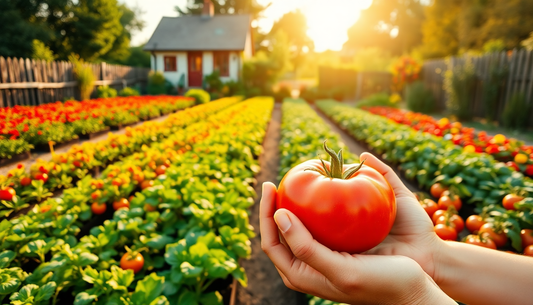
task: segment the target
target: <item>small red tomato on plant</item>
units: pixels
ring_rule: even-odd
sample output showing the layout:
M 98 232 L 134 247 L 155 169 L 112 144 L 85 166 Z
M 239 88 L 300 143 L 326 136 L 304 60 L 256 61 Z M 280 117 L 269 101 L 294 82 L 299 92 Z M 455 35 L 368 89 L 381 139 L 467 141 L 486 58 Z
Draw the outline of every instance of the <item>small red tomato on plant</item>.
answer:
M 104 203 L 95 202 L 91 204 L 91 209 L 94 214 L 99 215 L 104 214 L 107 209 L 107 205 Z
M 277 209 L 284 208 L 292 212 L 300 219 L 316 240 L 332 250 L 351 253 L 360 253 L 372 248 L 380 243 L 388 234 L 394 222 L 396 214 L 396 200 L 392 188 L 384 177 L 376 170 L 362 163 L 357 165 L 343 165 L 342 150 L 337 154 L 324 143 L 324 148 L 331 157 L 331 163 L 320 160 L 310 160 L 294 167 L 282 178 L 277 195 Z
M 469 231 L 473 233 L 477 233 L 481 227 L 483 225 L 486 223 L 480 215 L 472 215 L 468 217 L 466 221 L 466 226 Z
M 436 198 L 440 198 L 442 194 L 448 188 L 444 187 L 441 183 L 436 183 L 431 186 L 430 191 L 431 195 Z
M 487 238 L 489 238 L 493 240 L 497 247 L 502 247 L 507 243 L 507 239 L 508 239 L 506 234 L 501 227 L 497 226 L 492 223 L 487 223 L 483 225 L 482 225 L 479 230 L 479 234 L 484 234 L 486 233 Z
M 436 211 L 438 210 L 438 206 L 436 202 L 430 199 L 425 199 L 421 201 L 420 202 L 420 203 L 429 216 L 431 218 Z
M 150 187 L 154 186 L 154 181 L 152 180 L 144 180 L 141 184 L 141 189 L 143 189 L 143 190 Z
M 457 238 L 457 234 L 456 230 L 452 227 L 444 224 L 436 224 L 434 228 L 435 232 L 441 239 L 446 240 L 450 240 L 455 241 Z
M 532 256 L 533 258 L 533 245 L 528 245 L 530 246 L 525 247 L 523 255 L 524 254 L 526 256 Z
M 39 169 L 40 172 L 44 174 L 48 174 L 48 170 L 43 166 L 40 166 Z
M 158 166 L 155 170 L 156 174 L 159 176 L 165 174 L 167 167 L 165 165 L 162 165 Z
M 462 218 L 458 215 L 457 214 L 449 215 L 451 214 L 446 214 L 441 216 L 437 218 L 436 224 L 444 224 L 448 225 L 452 227 L 456 230 L 457 233 L 460 233 L 464 228 L 464 222 Z
M 100 199 L 101 193 L 98 189 L 97 191 L 93 192 L 91 195 L 92 200 L 97 200 L 99 197 Z
M 440 210 L 435 211 L 435 212 L 432 216 L 432 220 L 435 225 L 436 223 L 439 218 L 440 217 L 446 214 L 446 210 L 438 209 Z
M 438 203 L 439 209 L 447 209 L 451 206 L 455 206 L 453 207 L 457 210 L 460 210 L 462 206 L 462 202 L 459 196 L 451 194 L 449 195 L 445 195 L 439 198 Z
M 32 180 L 30 179 L 32 178 L 26 177 L 22 177 L 20 181 L 20 182 L 22 186 L 26 186 L 30 185 Z
M 505 209 L 506 208 L 508 210 L 515 210 L 514 204 L 524 199 L 524 197 L 513 194 L 507 194 L 503 199 L 502 203 Z
M 129 208 L 130 206 L 129 201 L 125 198 L 123 198 L 119 200 L 114 202 L 113 205 L 114 210 L 117 210 L 121 208 Z
M 498 248 L 497 247 L 493 240 L 487 237 L 485 237 L 481 235 L 468 235 L 465 239 L 464 241 L 465 243 L 479 246 L 496 250 Z
M 528 246 L 533 245 L 533 230 L 531 229 L 522 229 L 520 233 L 521 238 L 522 242 L 522 247 L 524 247 L 524 248 Z
M 127 252 L 123 255 L 120 261 L 120 267 L 125 270 L 129 270 L 128 269 L 132 270 L 135 274 L 141 271 L 144 265 L 144 258 L 140 252 L 145 249 L 136 250 L 138 251 L 133 251 L 127 247 L 126 248 Z

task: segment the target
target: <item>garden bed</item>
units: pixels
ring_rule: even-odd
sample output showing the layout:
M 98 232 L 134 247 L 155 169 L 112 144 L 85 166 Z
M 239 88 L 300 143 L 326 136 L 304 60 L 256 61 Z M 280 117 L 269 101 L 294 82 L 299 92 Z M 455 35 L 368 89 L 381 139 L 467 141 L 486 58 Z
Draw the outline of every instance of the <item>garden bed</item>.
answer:
M 108 127 L 105 128 L 99 131 L 93 133 L 85 134 L 80 135 L 79 138 L 83 140 L 90 140 L 98 137 L 105 134 L 110 131 L 110 128 Z
M 31 153 L 29 151 L 13 156 L 12 158 L 0 159 L 0 167 L 6 166 L 11 164 L 27 160 L 31 157 Z
M 79 138 L 76 138 L 69 141 L 54 144 L 53 147 L 55 151 L 64 147 L 71 146 L 79 143 Z M 36 144 L 34 150 L 35 152 L 44 153 L 49 153 L 51 152 L 50 145 L 48 144 Z
M 139 122 L 131 122 L 133 123 L 124 124 L 120 124 L 112 126 L 110 126 L 111 130 L 116 131 L 123 129 L 127 127 L 129 127 L 137 124 Z

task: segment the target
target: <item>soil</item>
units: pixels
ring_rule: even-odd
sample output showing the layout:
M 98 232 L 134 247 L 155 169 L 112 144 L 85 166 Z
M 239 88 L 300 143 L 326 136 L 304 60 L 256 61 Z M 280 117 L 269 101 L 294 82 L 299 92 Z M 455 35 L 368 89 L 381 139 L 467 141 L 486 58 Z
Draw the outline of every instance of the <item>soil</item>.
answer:
M 262 251 L 261 246 L 259 227 L 259 203 L 261 196 L 261 187 L 263 182 L 269 181 L 278 184 L 277 178 L 279 170 L 279 165 L 280 161 L 279 154 L 280 127 L 281 121 L 281 104 L 276 103 L 266 134 L 263 145 L 264 150 L 259 159 L 261 167 L 261 172 L 256 176 L 257 182 L 255 188 L 257 195 L 254 206 L 251 209 L 250 223 L 254 226 L 257 236 L 251 240 L 252 244 L 252 254 L 249 260 L 242 261 L 242 265 L 245 269 L 248 276 L 248 287 L 238 286 L 236 302 L 237 305 L 262 305 L 307 304 L 305 295 L 287 288 L 284 284 L 275 267 L 266 254 Z

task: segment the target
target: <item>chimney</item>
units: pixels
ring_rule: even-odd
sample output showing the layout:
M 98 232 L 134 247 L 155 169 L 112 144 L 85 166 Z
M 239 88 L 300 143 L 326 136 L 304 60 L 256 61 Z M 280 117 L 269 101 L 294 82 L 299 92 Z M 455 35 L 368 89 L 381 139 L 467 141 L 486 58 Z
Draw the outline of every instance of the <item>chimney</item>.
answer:
M 214 6 L 211 0 L 204 0 L 203 8 L 202 13 L 202 17 L 206 18 L 210 18 L 214 16 Z

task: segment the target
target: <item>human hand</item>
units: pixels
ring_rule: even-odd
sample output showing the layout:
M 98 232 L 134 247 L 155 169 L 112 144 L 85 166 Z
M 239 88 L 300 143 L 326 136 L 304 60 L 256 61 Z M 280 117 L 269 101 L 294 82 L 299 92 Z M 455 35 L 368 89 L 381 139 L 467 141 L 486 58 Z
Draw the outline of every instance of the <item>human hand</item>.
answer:
M 365 165 L 372 167 L 382 174 L 393 188 L 396 197 L 397 207 L 397 215 L 393 226 L 389 234 L 384 241 L 372 249 L 365 253 L 369 254 L 392 255 L 401 255 L 409 257 L 416 261 L 424 270 L 428 274 L 437 282 L 438 276 L 435 271 L 436 256 L 445 243 L 434 232 L 433 223 L 412 192 L 410 192 L 393 170 L 387 165 L 371 154 L 366 152 L 360 155 L 361 160 L 365 160 Z
M 433 281 L 414 260 L 404 256 L 394 255 L 389 256 L 341 253 L 333 251 L 317 242 L 297 217 L 285 208 L 275 211 L 276 189 L 274 185 L 266 182 L 263 186 L 263 194 L 260 210 L 260 222 L 262 242 L 262 248 L 276 266 L 284 282 L 289 288 L 339 302 L 363 304 L 377 303 L 386 304 L 455 304 L 450 298 L 443 293 Z M 282 241 L 279 235 L 278 226 L 282 236 Z

